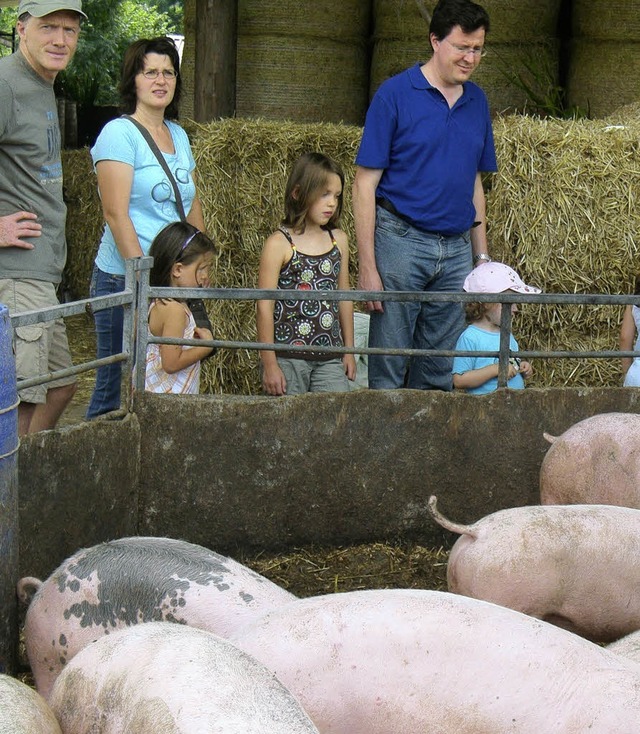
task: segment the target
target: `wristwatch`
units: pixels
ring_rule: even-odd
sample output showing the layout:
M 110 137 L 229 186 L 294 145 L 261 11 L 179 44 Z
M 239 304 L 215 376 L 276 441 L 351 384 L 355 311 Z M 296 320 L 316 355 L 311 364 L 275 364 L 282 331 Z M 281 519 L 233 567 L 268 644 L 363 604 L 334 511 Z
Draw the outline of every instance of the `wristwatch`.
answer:
M 482 261 L 491 262 L 492 260 L 490 256 L 488 254 L 484 253 L 479 253 L 473 256 L 473 263 L 475 266 L 478 262 Z

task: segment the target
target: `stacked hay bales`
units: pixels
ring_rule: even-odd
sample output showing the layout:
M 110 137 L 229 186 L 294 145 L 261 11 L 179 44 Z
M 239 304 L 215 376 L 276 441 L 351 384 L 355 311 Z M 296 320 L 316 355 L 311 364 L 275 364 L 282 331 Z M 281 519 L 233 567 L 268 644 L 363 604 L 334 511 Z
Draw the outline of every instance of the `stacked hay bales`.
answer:
M 64 275 L 65 287 L 74 299 L 88 298 L 89 292 L 89 285 L 95 257 L 104 226 L 102 211 L 97 189 L 97 181 L 88 148 L 76 150 L 62 150 L 62 158 L 64 177 L 64 198 L 68 206 L 66 232 L 68 255 Z
M 238 7 L 237 85 L 237 112 L 239 116 L 305 122 L 343 122 L 349 124 L 362 124 L 367 104 L 368 72 L 369 61 L 367 44 L 370 16 L 370 3 L 362 0 L 318 0 L 313 3 L 302 3 L 297 0 L 240 0 Z
M 510 116 L 495 122 L 495 134 L 500 171 L 494 178 L 488 199 L 491 252 L 517 269 L 525 280 L 550 293 L 631 293 L 634 272 L 640 271 L 640 208 L 636 197 L 640 189 L 639 122 L 614 127 L 599 121 L 542 120 L 526 117 Z M 616 350 L 622 306 L 528 306 L 516 318 L 514 329 L 523 350 Z M 536 360 L 535 386 L 615 386 L 621 383 L 618 359 Z
M 492 111 L 497 112 L 523 110 L 535 104 L 534 97 L 544 100 L 558 83 L 558 55 L 557 28 L 560 0 L 485 0 L 482 4 L 490 15 L 491 29 L 487 39 L 487 54 L 472 77 L 486 92 Z M 436 4 L 434 0 L 374 0 L 374 44 L 371 68 L 370 89 L 371 96 L 383 80 L 420 61 L 426 61 L 431 54 L 428 32 L 431 13 Z
M 605 117 L 620 106 L 638 101 L 640 95 L 640 0 L 573 0 L 573 36 L 567 85 L 568 103 L 586 111 L 591 118 Z
M 636 197 L 640 189 L 639 122 L 631 121 L 618 128 L 599 121 L 568 121 L 508 116 L 495 121 L 495 135 L 500 171 L 489 179 L 488 216 L 492 256 L 514 266 L 526 280 L 550 293 L 630 293 L 634 273 L 640 269 L 640 209 Z M 346 172 L 344 227 L 352 244 L 351 281 L 356 282 L 355 244 L 350 196 L 354 160 L 362 130 L 357 127 L 326 124 L 290 124 L 233 119 L 190 127 L 207 227 L 218 244 L 212 275 L 213 286 L 248 288 L 256 286 L 259 258 L 264 238 L 276 227 L 282 214 L 284 185 L 292 163 L 305 150 L 321 150 L 340 162 Z M 523 350 L 616 350 L 622 307 L 528 306 L 515 318 L 514 331 Z M 69 207 L 68 227 L 69 257 L 66 275 L 76 297 L 84 296 L 103 222 L 89 155 L 87 150 L 64 152 L 65 192 Z M 590 359 L 536 359 L 533 386 L 614 386 L 620 383 L 619 360 Z M 260 392 L 257 351 L 220 349 L 213 358 L 204 363 L 202 389 L 214 393 L 243 394 Z M 256 339 L 254 302 L 245 301 L 218 301 L 208 306 L 218 339 L 247 342 Z

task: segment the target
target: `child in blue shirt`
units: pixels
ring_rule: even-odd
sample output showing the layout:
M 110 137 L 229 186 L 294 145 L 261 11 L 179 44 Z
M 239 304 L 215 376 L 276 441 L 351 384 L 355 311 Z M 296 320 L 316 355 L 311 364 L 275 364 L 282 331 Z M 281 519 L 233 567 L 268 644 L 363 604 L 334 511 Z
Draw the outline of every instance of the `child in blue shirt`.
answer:
M 475 351 L 498 351 L 500 340 L 500 322 L 502 303 L 468 303 L 466 309 L 468 326 L 460 336 L 456 344 L 456 350 Z M 482 262 L 466 277 L 463 288 L 466 292 L 477 293 L 501 293 L 509 290 L 520 293 L 539 293 L 540 289 L 525 284 L 514 270 L 505 264 L 496 262 Z M 453 363 L 453 384 L 455 388 L 474 394 L 485 394 L 497 390 L 498 364 L 498 357 L 471 357 L 455 356 Z M 510 361 L 507 386 L 512 389 L 524 389 L 524 379 L 531 377 L 533 371 L 529 362 L 512 359 Z M 510 334 L 510 350 L 515 353 L 519 348 L 516 339 Z M 517 312 L 517 304 L 511 304 L 512 315 Z

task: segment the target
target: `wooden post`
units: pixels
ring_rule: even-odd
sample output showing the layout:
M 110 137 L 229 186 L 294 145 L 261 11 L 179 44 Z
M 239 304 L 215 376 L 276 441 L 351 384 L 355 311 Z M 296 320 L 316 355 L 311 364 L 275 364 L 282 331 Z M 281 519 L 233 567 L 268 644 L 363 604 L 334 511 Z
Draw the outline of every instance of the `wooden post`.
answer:
M 229 117 L 235 115 L 236 56 L 237 34 L 237 0 L 196 0 L 196 42 L 194 98 L 194 117 L 196 121 L 203 122 L 222 117 Z

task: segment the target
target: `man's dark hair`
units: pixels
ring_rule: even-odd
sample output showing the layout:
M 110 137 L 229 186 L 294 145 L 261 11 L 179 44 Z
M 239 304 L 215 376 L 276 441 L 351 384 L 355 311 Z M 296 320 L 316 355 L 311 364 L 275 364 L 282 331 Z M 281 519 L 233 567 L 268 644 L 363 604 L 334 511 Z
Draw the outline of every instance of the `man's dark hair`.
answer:
M 490 25 L 488 13 L 479 5 L 469 0 L 439 0 L 433 11 L 429 31 L 429 35 L 433 34 L 440 41 L 447 37 L 455 26 L 460 26 L 463 32 L 469 34 L 483 27 L 488 34 Z
M 170 38 L 162 36 L 151 39 L 141 39 L 131 44 L 126 50 L 123 63 L 121 80 L 119 85 L 120 99 L 120 108 L 123 113 L 131 115 L 135 111 L 137 102 L 136 83 L 136 76 L 143 71 L 146 55 L 152 53 L 168 56 L 177 75 L 174 95 L 172 101 L 165 110 L 165 117 L 171 119 L 177 118 L 182 82 L 179 67 L 179 55 L 174 41 Z

